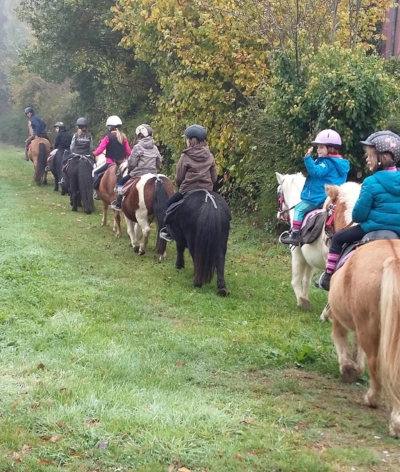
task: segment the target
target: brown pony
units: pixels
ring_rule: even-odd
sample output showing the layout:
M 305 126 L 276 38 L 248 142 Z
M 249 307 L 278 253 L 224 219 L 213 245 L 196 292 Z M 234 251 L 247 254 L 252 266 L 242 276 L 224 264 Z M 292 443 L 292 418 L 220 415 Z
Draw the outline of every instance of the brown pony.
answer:
M 102 201 L 103 210 L 101 226 L 105 226 L 107 223 L 107 216 L 108 208 L 112 202 L 117 198 L 115 191 L 117 181 L 116 172 L 116 165 L 114 164 L 107 169 L 102 178 L 100 184 L 98 192 L 99 197 Z M 121 233 L 121 225 L 120 227 L 121 217 L 120 212 L 114 210 L 114 220 L 113 229 L 116 237 L 120 237 Z
M 365 397 L 365 403 L 372 408 L 377 406 L 380 389 L 383 388 L 392 407 L 389 426 L 390 435 L 396 438 L 400 437 L 400 240 L 377 240 L 358 247 L 348 261 L 332 277 L 329 295 L 329 314 L 333 321 L 332 336 L 338 355 L 341 374 L 344 382 L 354 382 L 364 369 L 364 353 L 366 354 L 370 378 L 370 385 Z M 349 347 L 348 334 L 351 330 L 355 332 L 353 350 Z M 339 214 L 347 210 L 345 206 L 336 210 Z
M 157 225 L 157 240 L 156 251 L 159 256 L 159 260 L 165 260 L 166 256 L 166 241 L 159 237 L 159 231 L 164 225 L 164 216 L 167 208 L 166 203 L 168 199 L 174 192 L 174 188 L 172 183 L 169 178 L 163 175 L 145 174 L 134 181 L 122 203 L 122 210 L 124 213 L 128 231 L 134 251 L 141 255 L 145 254 L 150 231 L 150 224 L 155 217 Z
M 35 182 L 39 185 L 43 184 L 47 184 L 47 173 L 45 170 L 47 164 L 47 160 L 50 154 L 51 148 L 50 142 L 46 139 L 37 137 L 31 143 L 28 150 L 28 158 L 33 162 L 34 168 L 34 178 Z

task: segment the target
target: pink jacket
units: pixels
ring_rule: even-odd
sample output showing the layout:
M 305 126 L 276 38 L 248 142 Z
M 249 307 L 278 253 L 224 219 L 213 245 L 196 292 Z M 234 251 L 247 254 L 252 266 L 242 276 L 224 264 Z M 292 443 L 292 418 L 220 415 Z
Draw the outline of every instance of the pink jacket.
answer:
M 108 135 L 106 135 L 100 143 L 96 150 L 93 153 L 94 156 L 97 156 L 105 151 L 110 141 Z M 126 138 L 124 140 L 125 151 L 126 157 L 129 157 L 131 153 L 131 149 L 128 142 Z M 114 162 L 113 160 L 107 157 L 106 159 L 106 163 L 109 164 L 113 164 Z

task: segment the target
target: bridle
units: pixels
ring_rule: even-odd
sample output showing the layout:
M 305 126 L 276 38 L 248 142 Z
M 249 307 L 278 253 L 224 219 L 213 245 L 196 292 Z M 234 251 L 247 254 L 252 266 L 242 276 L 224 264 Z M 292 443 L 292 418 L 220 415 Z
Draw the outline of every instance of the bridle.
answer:
M 284 222 L 288 224 L 290 224 L 290 218 L 289 214 L 291 210 L 295 208 L 296 205 L 291 206 L 293 207 L 288 208 L 286 203 L 282 189 L 282 185 L 281 183 L 278 187 L 277 191 L 278 199 L 278 220 Z

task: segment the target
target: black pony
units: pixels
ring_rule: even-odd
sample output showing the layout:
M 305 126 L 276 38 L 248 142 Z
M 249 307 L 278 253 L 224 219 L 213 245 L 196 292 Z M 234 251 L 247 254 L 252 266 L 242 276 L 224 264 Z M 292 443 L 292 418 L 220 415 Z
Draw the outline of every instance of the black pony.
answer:
M 74 155 L 68 162 L 68 167 L 66 172 L 68 180 L 70 193 L 70 198 L 72 207 L 72 211 L 77 211 L 78 206 L 82 206 L 85 213 L 90 214 L 95 210 L 93 196 L 92 180 L 93 160 L 87 156 Z
M 217 294 L 221 296 L 228 296 L 224 277 L 225 259 L 230 228 L 231 213 L 225 200 L 218 194 L 201 190 L 189 194 L 176 210 L 173 221 L 170 225 L 170 234 L 176 242 L 177 250 L 176 268 L 180 269 L 184 267 L 184 249 L 188 248 L 194 263 L 194 286 L 199 287 L 210 282 L 216 269 L 217 273 Z
M 51 162 L 50 166 L 50 170 L 52 173 L 54 177 L 54 191 L 58 191 L 59 189 L 59 183 L 61 180 L 63 176 L 62 167 L 62 160 L 66 152 L 70 152 L 69 151 L 63 150 L 58 150 Z M 65 195 L 67 192 L 67 187 L 61 184 L 61 195 Z

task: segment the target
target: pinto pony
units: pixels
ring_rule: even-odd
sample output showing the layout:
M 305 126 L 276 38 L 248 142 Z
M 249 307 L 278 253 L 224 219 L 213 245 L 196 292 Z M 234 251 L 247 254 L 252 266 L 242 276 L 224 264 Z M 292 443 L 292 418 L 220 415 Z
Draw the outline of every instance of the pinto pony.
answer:
M 51 148 L 50 142 L 47 139 L 43 138 L 36 137 L 31 143 L 28 150 L 28 158 L 33 162 L 34 168 L 34 181 L 39 185 L 43 184 L 47 184 L 47 173 L 45 170 L 47 164 L 47 160 L 50 154 Z
M 151 228 L 150 224 L 155 217 L 157 225 L 157 236 L 156 251 L 159 256 L 160 261 L 166 259 L 166 244 L 168 243 L 159 236 L 159 231 L 164 225 L 164 216 L 167 208 L 166 203 L 168 199 L 174 192 L 174 188 L 172 183 L 169 178 L 164 175 L 146 174 L 133 180 L 133 182 L 122 203 L 122 210 L 124 214 L 128 232 L 134 252 L 144 255 L 145 254 Z
M 189 194 L 179 206 L 176 211 L 173 221 L 170 226 L 170 234 L 176 242 L 177 252 L 176 269 L 184 268 L 184 250 L 188 248 L 194 264 L 194 286 L 199 287 L 210 282 L 216 269 L 217 272 L 217 295 L 225 296 L 230 295 L 226 288 L 224 273 L 228 238 L 230 229 L 231 213 L 225 200 L 217 193 L 200 190 Z
M 82 205 L 83 209 L 86 214 L 91 214 L 95 210 L 93 198 L 92 179 L 93 162 L 91 158 L 86 156 L 74 155 L 75 156 L 68 161 L 68 167 L 67 174 L 70 191 L 72 211 L 77 211 L 78 206 Z
M 379 394 L 382 386 L 392 408 L 389 425 L 389 434 L 396 438 L 400 437 L 400 263 L 400 240 L 375 240 L 358 247 L 343 266 L 332 276 L 329 294 L 329 314 L 332 319 L 332 338 L 336 348 L 342 379 L 346 382 L 355 382 L 364 369 L 364 353 L 366 354 L 370 380 L 370 385 L 364 399 L 366 404 L 371 407 L 377 407 Z M 337 217 L 344 218 L 344 214 L 349 208 L 344 205 L 336 209 Z M 354 349 L 350 348 L 348 337 L 349 331 L 354 331 Z M 333 186 L 327 192 L 341 191 Z
M 295 247 L 291 245 L 292 261 L 292 279 L 291 283 L 296 297 L 298 306 L 305 309 L 310 309 L 312 305 L 309 299 L 309 289 L 315 269 L 325 269 L 328 252 L 329 239 L 323 228 L 321 233 L 313 243 Z M 300 196 L 305 182 L 305 178 L 302 173 L 292 174 L 282 174 L 276 173 L 276 177 L 278 182 L 278 190 L 280 210 L 278 214 L 279 219 L 283 218 L 292 225 L 294 214 L 294 208 L 301 200 Z M 347 205 L 347 211 L 343 215 L 338 218 L 335 210 L 335 215 L 333 223 L 333 228 L 334 232 L 344 228 L 351 223 L 351 211 L 358 197 L 360 186 L 353 182 L 348 182 L 340 186 L 341 191 L 340 195 L 336 193 L 337 199 L 332 198 L 328 198 L 324 205 L 324 209 L 328 208 L 328 204 L 335 202 L 335 205 L 340 205 L 341 199 L 346 199 Z M 337 188 L 337 186 L 328 186 Z

